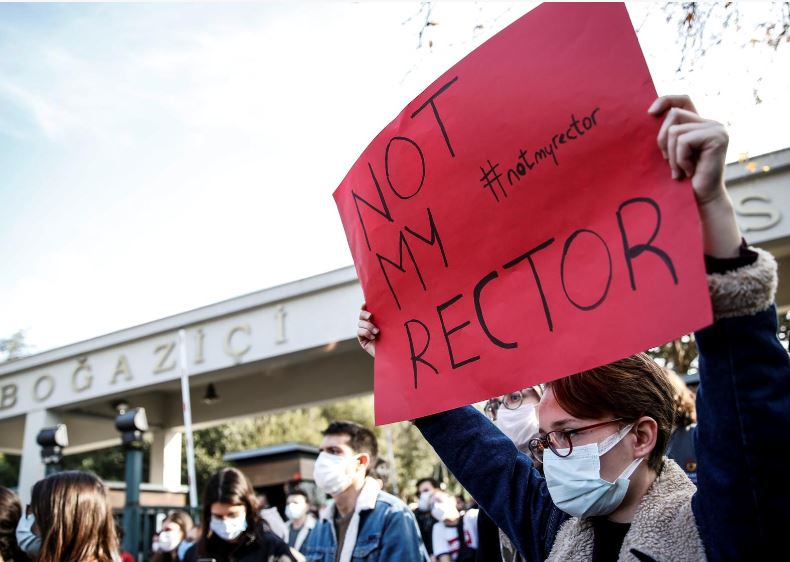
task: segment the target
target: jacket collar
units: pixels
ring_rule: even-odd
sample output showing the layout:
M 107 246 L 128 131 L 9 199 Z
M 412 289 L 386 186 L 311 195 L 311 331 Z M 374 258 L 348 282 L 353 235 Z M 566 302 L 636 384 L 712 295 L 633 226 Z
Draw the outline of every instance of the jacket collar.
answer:
M 664 456 L 664 464 L 661 472 L 643 497 L 621 548 L 619 560 L 633 560 L 633 550 L 656 559 L 671 559 L 675 561 L 700 561 L 706 559 L 705 552 L 691 507 L 691 498 L 697 489 L 676 463 Z M 592 559 L 594 536 L 591 520 L 572 517 L 566 521 L 560 529 L 549 557 L 548 561 L 587 561 Z
M 311 531 L 316 525 L 317 519 L 312 513 L 308 512 L 305 519 L 305 522 L 301 528 L 305 528 Z M 289 530 L 293 528 L 293 522 L 290 520 L 286 522 L 286 526 Z
M 354 512 L 358 513 L 365 510 L 370 510 L 374 509 L 379 493 L 381 489 L 378 482 L 370 477 L 366 477 L 362 488 L 357 498 Z M 327 520 L 332 522 L 335 514 L 336 506 L 333 501 L 331 506 L 327 509 L 321 517 L 322 521 Z

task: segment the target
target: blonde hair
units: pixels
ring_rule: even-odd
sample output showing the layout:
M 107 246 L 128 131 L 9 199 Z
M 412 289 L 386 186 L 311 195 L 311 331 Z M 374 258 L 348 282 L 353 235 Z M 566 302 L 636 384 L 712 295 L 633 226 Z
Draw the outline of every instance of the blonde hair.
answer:
M 684 427 L 696 423 L 697 419 L 696 413 L 695 396 L 694 392 L 690 389 L 679 375 L 675 371 L 666 368 L 664 369 L 673 388 L 675 407 L 675 414 L 673 423 L 675 427 Z

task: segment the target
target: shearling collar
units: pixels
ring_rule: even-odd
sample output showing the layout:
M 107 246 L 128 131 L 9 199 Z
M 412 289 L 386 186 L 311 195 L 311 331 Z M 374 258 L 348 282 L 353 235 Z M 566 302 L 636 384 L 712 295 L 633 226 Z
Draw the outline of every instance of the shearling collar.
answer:
M 365 482 L 356 503 L 355 511 L 357 512 L 374 509 L 377 501 L 378 493 L 382 490 L 378 482 L 370 477 L 366 477 Z
M 696 562 L 706 560 L 705 552 L 691 508 L 691 498 L 697 489 L 676 463 L 665 456 L 662 470 L 641 501 L 630 528 L 626 535 L 617 562 L 635 562 L 641 560 L 684 562 Z M 582 519 L 574 517 L 565 522 L 558 533 L 548 561 L 586 562 L 592 559 L 594 534 L 590 518 Z

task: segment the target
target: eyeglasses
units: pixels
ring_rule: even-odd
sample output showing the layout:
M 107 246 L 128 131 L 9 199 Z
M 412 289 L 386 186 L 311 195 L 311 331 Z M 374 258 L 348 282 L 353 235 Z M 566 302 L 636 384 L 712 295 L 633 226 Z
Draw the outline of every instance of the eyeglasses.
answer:
M 573 449 L 572 436 L 584 431 L 592 429 L 616 422 L 624 421 L 624 417 L 611 420 L 573 429 L 565 430 L 557 430 L 549 432 L 543 436 L 534 438 L 529 441 L 528 446 L 530 452 L 534 459 L 542 462 L 544 450 L 548 448 L 556 455 L 561 458 L 568 457 L 571 453 Z
M 507 410 L 514 410 L 519 408 L 522 404 L 526 394 L 519 390 L 508 394 L 504 396 L 504 400 L 500 400 L 499 398 L 493 398 L 487 401 L 484 407 L 484 413 L 493 420 L 496 420 L 496 415 L 500 406 L 504 406 Z

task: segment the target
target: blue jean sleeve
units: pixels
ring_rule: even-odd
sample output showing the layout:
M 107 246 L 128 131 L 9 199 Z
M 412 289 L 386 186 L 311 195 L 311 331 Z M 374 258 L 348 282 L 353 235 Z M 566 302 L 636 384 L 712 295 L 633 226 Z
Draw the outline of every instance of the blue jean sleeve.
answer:
M 527 561 L 543 560 L 547 557 L 560 524 L 569 517 L 552 504 L 544 479 L 526 454 L 520 452 L 510 440 L 481 413 L 470 405 L 417 420 L 415 424 L 448 468 L 495 524 L 507 534 Z
M 790 437 L 790 359 L 777 338 L 776 309 L 772 307 L 756 314 L 723 319 L 696 334 L 700 357 L 700 384 L 697 395 L 698 422 L 696 439 L 698 491 L 692 501 L 693 511 L 710 561 L 774 559 L 772 553 L 784 551 L 790 501 L 790 487 L 787 482 L 787 447 Z
M 382 540 L 380 560 L 385 561 L 422 562 L 431 562 L 423 542 L 414 515 L 406 509 L 391 509 L 387 515 Z

